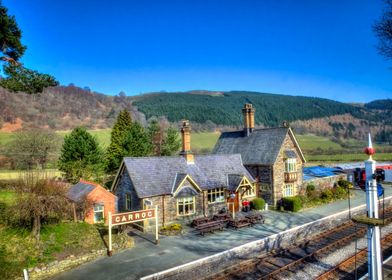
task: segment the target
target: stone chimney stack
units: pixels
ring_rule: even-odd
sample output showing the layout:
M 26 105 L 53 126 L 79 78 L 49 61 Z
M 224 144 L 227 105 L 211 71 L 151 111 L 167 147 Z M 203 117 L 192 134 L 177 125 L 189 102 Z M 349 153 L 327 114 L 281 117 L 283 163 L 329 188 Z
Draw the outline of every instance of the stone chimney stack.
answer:
M 182 138 L 182 150 L 180 154 L 184 156 L 188 164 L 194 163 L 194 158 L 193 154 L 191 150 L 190 135 L 191 130 L 190 125 L 188 120 L 184 120 L 182 124 L 181 132 Z
M 255 110 L 252 106 L 252 104 L 246 103 L 244 106 L 244 108 L 242 110 L 244 118 L 244 133 L 248 136 L 253 132 L 254 128 L 254 116 Z

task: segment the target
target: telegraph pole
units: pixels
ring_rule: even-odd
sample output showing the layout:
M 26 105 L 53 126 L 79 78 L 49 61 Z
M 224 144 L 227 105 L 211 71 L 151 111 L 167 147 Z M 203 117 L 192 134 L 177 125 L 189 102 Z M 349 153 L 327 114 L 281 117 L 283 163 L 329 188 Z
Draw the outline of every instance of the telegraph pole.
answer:
M 379 219 L 378 210 L 378 199 L 377 184 L 375 175 L 376 163 L 372 158 L 372 155 L 376 152 L 372 146 L 371 137 L 369 132 L 368 147 L 364 151 L 368 156 L 369 154 L 369 159 L 365 161 L 366 183 L 366 195 L 367 217 L 374 219 Z M 383 278 L 382 271 L 382 260 L 381 256 L 380 235 L 380 228 L 378 225 L 368 224 L 367 236 L 368 246 L 368 275 L 371 280 L 377 280 Z

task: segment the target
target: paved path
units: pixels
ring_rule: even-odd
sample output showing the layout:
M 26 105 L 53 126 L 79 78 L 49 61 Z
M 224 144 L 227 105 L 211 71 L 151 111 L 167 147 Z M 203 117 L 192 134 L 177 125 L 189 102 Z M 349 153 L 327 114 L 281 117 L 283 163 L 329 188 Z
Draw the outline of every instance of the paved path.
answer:
M 285 213 L 274 211 L 268 211 L 263 214 L 266 218 L 266 224 L 238 230 L 226 229 L 221 232 L 216 232 L 212 234 L 207 234 L 203 237 L 192 233 L 183 236 L 169 237 L 160 236 L 160 245 L 155 245 L 141 237 L 135 236 L 135 247 L 115 254 L 111 257 L 103 257 L 72 270 L 63 273 L 54 278 L 58 280 L 91 279 L 97 280 L 116 279 L 135 279 L 179 265 L 241 245 L 251 241 L 257 240 L 284 230 L 328 216 L 342 211 L 348 208 L 347 200 L 342 200 L 334 203 L 303 211 L 299 213 Z M 355 190 L 355 196 L 351 201 L 352 207 L 360 205 L 365 203 L 365 193 L 360 190 Z M 385 186 L 385 192 L 386 196 L 392 196 L 392 186 Z

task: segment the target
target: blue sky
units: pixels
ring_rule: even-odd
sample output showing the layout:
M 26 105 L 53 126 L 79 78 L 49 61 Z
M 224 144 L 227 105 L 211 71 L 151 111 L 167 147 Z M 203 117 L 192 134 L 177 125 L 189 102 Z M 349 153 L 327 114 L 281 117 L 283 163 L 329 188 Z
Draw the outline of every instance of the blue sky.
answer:
M 236 0 L 215 1 L 193 0 L 171 1 L 67 0 L 3 0 L 3 4 L 9 8 L 9 13 L 15 15 L 23 34 L 23 42 L 29 47 L 21 61 L 28 67 L 52 74 L 64 85 L 71 83 L 107 94 L 116 94 L 123 90 L 129 95 L 155 91 L 182 91 L 196 89 L 221 90 L 243 90 L 322 97 L 347 102 L 364 102 L 384 98 L 392 98 L 392 61 L 388 61 L 378 54 L 376 48 L 377 41 L 372 31 L 372 24 L 382 14 L 383 0 L 318 0 L 264 1 Z

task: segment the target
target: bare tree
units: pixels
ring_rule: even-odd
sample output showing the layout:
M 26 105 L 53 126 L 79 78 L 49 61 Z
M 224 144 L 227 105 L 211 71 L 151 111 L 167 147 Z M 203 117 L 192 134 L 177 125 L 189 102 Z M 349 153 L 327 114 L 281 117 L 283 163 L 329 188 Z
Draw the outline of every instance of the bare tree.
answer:
M 32 169 L 36 168 L 40 169 L 45 168 L 45 166 L 51 158 L 55 160 L 54 156 L 60 147 L 60 138 L 52 131 L 40 129 L 31 129 L 25 130 L 16 133 L 8 148 L 7 155 L 14 160 L 17 167 L 24 169 Z
M 48 178 L 44 173 L 35 171 L 25 172 L 25 174 L 19 181 L 16 187 L 17 197 L 14 211 L 19 219 L 23 220 L 31 224 L 32 232 L 37 241 L 40 239 L 40 231 L 42 222 L 51 218 L 59 220 L 70 217 L 71 204 L 67 198 L 67 187 L 64 183 Z
M 376 22 L 373 28 L 379 40 L 378 49 L 380 53 L 384 56 L 389 59 L 392 59 L 392 0 L 385 0 L 386 7 L 379 21 Z

